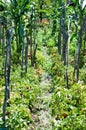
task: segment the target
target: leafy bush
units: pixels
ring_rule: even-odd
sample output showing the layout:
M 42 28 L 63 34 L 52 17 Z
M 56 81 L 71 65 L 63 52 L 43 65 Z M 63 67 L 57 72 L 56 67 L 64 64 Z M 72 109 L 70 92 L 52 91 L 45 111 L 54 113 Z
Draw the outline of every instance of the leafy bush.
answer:
M 22 128 L 26 128 L 27 130 L 28 126 L 28 125 L 31 121 L 32 123 L 32 120 L 30 112 L 28 108 L 22 104 L 21 105 L 19 104 L 20 105 L 15 106 L 17 105 L 12 105 L 12 106 L 8 108 L 7 113 L 7 118 L 6 116 L 7 120 L 7 126 L 5 127 L 9 127 L 7 128 L 11 129 L 13 128 L 17 130 Z
M 82 49 L 80 52 L 80 62 L 79 67 L 82 68 L 86 62 L 86 55 L 84 51 Z
M 43 54 L 40 50 L 37 50 L 36 55 L 36 59 L 37 65 L 38 65 L 41 66 L 39 65 L 43 66 L 45 59 L 44 55 Z
M 53 127 L 54 129 L 63 130 L 71 130 L 69 129 L 74 130 L 72 129 L 77 130 L 83 129 L 84 130 L 85 130 L 86 126 L 86 95 L 85 97 L 86 93 L 86 86 L 83 86 L 79 84 L 75 84 L 69 89 L 68 89 L 64 87 L 61 86 L 56 88 L 53 93 L 51 102 L 50 106 L 51 106 L 52 115 L 54 116 L 55 120 L 52 121 Z
M 48 42 L 47 40 L 47 47 L 54 47 L 55 45 L 55 44 L 54 40 L 50 38 Z
M 9 129 L 12 129 L 13 128 L 17 130 L 22 129 L 28 129 L 28 126 L 30 122 L 32 122 L 31 112 L 29 112 L 33 109 L 38 96 L 42 93 L 41 92 L 39 84 L 39 75 L 35 70 L 34 68 L 29 68 L 29 72 L 24 76 L 26 77 L 21 78 L 20 75 L 20 70 L 18 66 L 16 70 L 11 72 L 12 76 L 11 77 L 11 87 L 10 85 L 11 89 L 10 98 L 7 103 L 6 120 L 6 124 Z M 2 126 L 3 122 L 1 116 L 2 118 L 2 107 L 0 110 L 0 123 Z M 2 100 L 3 103 L 3 100 L 1 96 L 0 94 L 0 96 Z M 0 103 L 0 106 L 2 106 L 2 103 Z
M 63 119 L 59 121 L 58 120 L 56 124 L 56 122 L 52 122 L 54 126 L 53 125 L 53 130 L 85 130 L 86 128 L 86 116 L 84 115 L 77 115 L 79 116 L 75 115 L 73 116 L 68 116 L 68 117 Z
M 85 64 L 80 71 L 80 80 L 85 82 L 83 83 L 86 83 L 86 64 Z
M 50 51 L 52 62 L 51 70 L 52 80 L 52 84 L 51 88 L 52 86 L 51 90 L 52 89 L 56 88 L 54 87 L 57 86 L 57 83 L 59 87 L 59 84 L 64 86 L 65 82 L 64 83 L 64 78 L 65 68 L 63 62 L 61 61 L 61 57 L 57 52 L 57 47 L 56 49 L 55 47 L 50 50 Z

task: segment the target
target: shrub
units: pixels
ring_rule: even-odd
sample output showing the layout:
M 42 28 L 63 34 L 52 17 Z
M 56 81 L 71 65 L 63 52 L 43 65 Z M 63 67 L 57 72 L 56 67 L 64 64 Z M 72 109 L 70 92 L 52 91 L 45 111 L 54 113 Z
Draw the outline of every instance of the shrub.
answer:
M 69 89 L 68 89 L 64 87 L 60 86 L 54 89 L 50 106 L 51 106 L 52 115 L 54 116 L 55 120 L 52 121 L 53 125 L 53 128 L 56 129 L 58 128 L 58 130 L 71 130 L 69 129 L 74 130 L 72 129 L 77 130 L 81 130 L 81 129 L 85 130 L 86 126 L 86 95 L 85 97 L 86 93 L 86 86 L 83 86 L 79 84 L 75 84 Z

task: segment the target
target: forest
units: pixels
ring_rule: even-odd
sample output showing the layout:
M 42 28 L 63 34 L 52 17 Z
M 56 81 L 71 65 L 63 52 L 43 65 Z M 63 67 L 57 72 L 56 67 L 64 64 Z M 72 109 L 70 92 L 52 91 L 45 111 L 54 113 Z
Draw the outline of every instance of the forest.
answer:
M 86 0 L 0 0 L 0 130 L 86 130 Z

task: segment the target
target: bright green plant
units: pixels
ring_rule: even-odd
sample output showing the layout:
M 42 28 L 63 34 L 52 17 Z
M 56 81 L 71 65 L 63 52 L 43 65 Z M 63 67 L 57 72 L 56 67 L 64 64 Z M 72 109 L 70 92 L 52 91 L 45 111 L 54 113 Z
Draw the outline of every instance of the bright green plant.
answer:
M 85 84 L 86 82 L 86 65 L 84 65 L 80 71 L 80 79 L 83 83 L 83 80 Z
M 50 38 L 48 42 L 47 40 L 47 47 L 54 47 L 55 45 L 55 44 L 54 40 Z
M 52 48 L 50 54 L 51 52 L 52 65 L 51 69 L 51 73 L 54 79 L 53 81 L 57 81 L 61 79 L 63 80 L 65 71 L 65 68 L 63 62 L 61 61 L 61 57 L 57 52 L 57 48 Z M 60 78 L 61 77 L 63 78 Z
M 12 70 L 11 75 L 12 73 L 11 79 L 11 83 L 10 88 L 11 86 L 10 98 L 7 102 L 6 120 L 6 127 L 8 127 L 10 129 L 14 128 L 18 130 L 19 129 L 28 129 L 28 126 L 30 122 L 32 122 L 31 112 L 29 112 L 33 110 L 31 109 L 36 109 L 34 107 L 36 100 L 37 102 L 37 98 L 41 93 L 41 92 L 39 84 L 39 75 L 35 70 L 34 68 L 29 68 L 29 73 L 27 73 L 21 80 L 20 73 L 20 65 L 19 67 L 18 65 L 14 67 L 18 69 L 14 69 L 14 71 L 12 67 L 13 72 Z M 0 106 L 2 106 L 3 98 L 3 94 L 4 95 L 2 87 L 0 86 L 0 91 L 3 93 L 1 94 L 0 95 Z M 0 109 L 0 122 L 1 126 L 3 124 L 2 117 L 2 107 Z M 2 83 L 3 85 L 3 80 Z M 1 90 L 2 89 L 2 92 Z
M 71 130 L 69 129 L 74 130 L 72 129 L 76 130 L 81 129 L 85 130 L 86 126 L 85 122 L 86 114 L 86 103 L 85 99 L 86 100 L 85 96 L 86 90 L 85 86 L 84 86 L 80 84 L 75 84 L 69 89 L 68 89 L 64 87 L 61 86 L 56 88 L 53 93 L 51 102 L 51 106 L 52 114 L 54 117 L 57 123 L 56 125 L 54 120 L 53 122 L 52 122 L 54 126 L 54 127 L 52 128 L 56 130 L 57 128 L 62 130 L 66 129 L 64 130 Z
M 37 60 L 36 59 L 37 63 L 38 64 L 40 65 L 43 66 L 45 59 L 45 58 L 42 52 L 40 51 L 42 50 L 37 50 L 36 56 Z
M 28 128 L 28 124 L 31 122 L 32 122 L 31 114 L 30 113 L 29 109 L 25 106 L 21 104 L 22 105 L 19 105 L 15 106 L 17 105 L 12 105 L 12 107 L 8 108 L 7 111 L 7 126 L 5 127 L 9 127 L 7 128 L 11 129 L 13 128 L 17 130 L 19 129 L 26 128 L 27 129 Z

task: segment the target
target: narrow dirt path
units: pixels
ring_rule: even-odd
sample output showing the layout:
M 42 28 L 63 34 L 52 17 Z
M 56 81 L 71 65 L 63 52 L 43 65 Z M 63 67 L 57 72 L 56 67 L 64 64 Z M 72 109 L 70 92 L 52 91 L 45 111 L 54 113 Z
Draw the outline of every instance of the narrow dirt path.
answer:
M 36 103 L 36 110 L 32 115 L 33 119 L 33 123 L 31 125 L 29 130 L 52 130 L 51 119 L 51 112 L 49 106 L 51 98 L 51 93 L 49 93 L 51 82 L 51 78 L 46 70 L 45 69 L 42 75 L 40 83 L 41 93 L 40 97 L 38 97 L 38 99 Z M 50 57 L 48 56 L 46 48 L 43 48 L 44 52 L 43 50 L 43 54 L 45 55 L 46 58 L 45 63 L 45 66 L 50 59 Z

